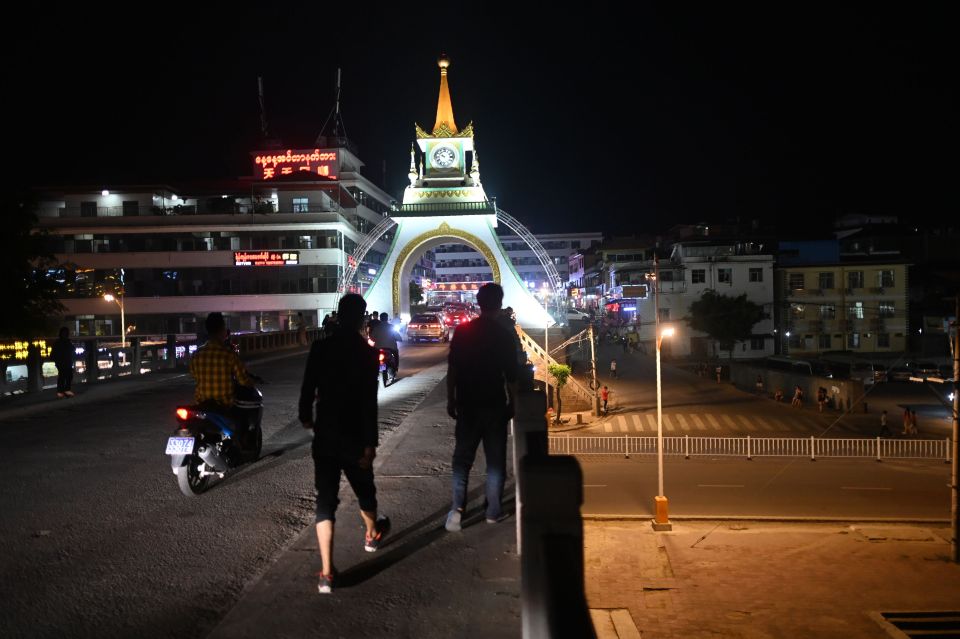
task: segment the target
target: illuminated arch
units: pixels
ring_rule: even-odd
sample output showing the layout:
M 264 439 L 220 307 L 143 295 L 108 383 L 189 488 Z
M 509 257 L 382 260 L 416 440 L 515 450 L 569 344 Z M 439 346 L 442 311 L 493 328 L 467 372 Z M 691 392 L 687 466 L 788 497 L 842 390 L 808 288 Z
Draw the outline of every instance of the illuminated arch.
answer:
M 450 227 L 446 222 L 442 222 L 437 228 L 420 234 L 408 241 L 399 254 L 395 262 L 392 277 L 392 302 L 394 314 L 399 314 L 401 310 L 401 287 L 402 277 L 411 255 L 421 247 L 432 240 L 441 239 L 457 239 L 469 245 L 483 255 L 491 268 L 493 279 L 497 284 L 501 283 L 501 276 L 499 264 L 491 248 L 480 238 L 473 234 L 463 230 Z

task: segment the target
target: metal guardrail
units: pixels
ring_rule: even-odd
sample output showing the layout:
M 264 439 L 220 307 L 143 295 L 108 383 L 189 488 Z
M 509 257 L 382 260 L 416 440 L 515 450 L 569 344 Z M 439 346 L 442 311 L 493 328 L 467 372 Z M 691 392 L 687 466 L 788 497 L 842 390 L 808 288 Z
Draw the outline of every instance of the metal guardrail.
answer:
M 664 455 L 689 457 L 693 456 L 734 457 L 807 457 L 813 460 L 820 458 L 921 459 L 951 461 L 951 439 L 824 438 L 811 437 L 807 438 L 708 437 L 663 437 Z M 657 437 L 617 436 L 549 436 L 550 454 L 579 456 L 598 455 L 655 455 L 657 451 Z

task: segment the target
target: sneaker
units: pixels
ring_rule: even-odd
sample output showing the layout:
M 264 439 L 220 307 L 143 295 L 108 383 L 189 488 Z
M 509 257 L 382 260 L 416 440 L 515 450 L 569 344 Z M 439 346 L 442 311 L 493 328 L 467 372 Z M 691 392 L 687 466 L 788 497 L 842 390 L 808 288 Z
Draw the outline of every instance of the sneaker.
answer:
M 317 573 L 319 578 L 318 585 L 318 594 L 329 594 L 333 591 L 335 574 L 325 575 L 321 572 Z
M 376 535 L 372 537 L 365 535 L 364 549 L 368 552 L 376 552 L 379 548 L 384 537 L 388 534 L 390 527 L 390 521 L 388 517 L 380 516 L 375 523 Z
M 66 395 L 62 392 L 57 392 L 57 397 L 60 398 L 64 398 L 65 396 Z
M 461 531 L 461 525 L 462 511 L 455 509 L 449 512 L 445 524 L 445 529 L 450 532 L 457 532 Z
M 485 521 L 488 524 L 496 524 L 506 519 L 508 515 L 506 513 L 502 513 L 502 514 L 496 517 L 486 517 Z
M 66 397 L 74 397 L 75 395 L 75 393 L 69 390 L 68 390 L 64 392 L 64 393 Z

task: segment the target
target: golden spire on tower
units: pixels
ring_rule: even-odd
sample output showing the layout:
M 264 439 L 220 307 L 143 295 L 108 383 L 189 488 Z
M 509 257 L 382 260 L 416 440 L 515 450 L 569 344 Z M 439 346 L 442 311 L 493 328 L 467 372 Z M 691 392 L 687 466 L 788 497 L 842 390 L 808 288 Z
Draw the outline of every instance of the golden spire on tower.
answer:
M 450 59 L 443 53 L 437 62 L 440 69 L 440 87 L 436 120 L 435 124 L 433 128 L 432 135 L 438 137 L 448 137 L 457 134 L 458 130 L 454 120 L 452 104 L 447 79 L 448 68 L 450 64 Z

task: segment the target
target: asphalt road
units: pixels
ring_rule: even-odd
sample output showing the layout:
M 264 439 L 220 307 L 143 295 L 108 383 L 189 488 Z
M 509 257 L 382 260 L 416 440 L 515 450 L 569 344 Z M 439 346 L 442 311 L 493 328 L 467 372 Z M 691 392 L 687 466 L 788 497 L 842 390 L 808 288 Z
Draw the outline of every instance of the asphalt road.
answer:
M 668 497 L 671 515 L 694 517 L 857 519 L 948 519 L 950 514 L 949 465 L 941 462 L 923 462 L 854 460 L 756 459 L 749 461 L 742 459 L 666 460 L 664 464 L 664 493 Z M 616 515 L 653 516 L 653 498 L 658 492 L 657 466 L 655 458 L 606 458 L 580 459 L 584 477 L 584 505 L 582 510 L 585 515 Z
M 2 421 L 5 461 L 0 468 L 0 541 L 7 550 L 0 558 L 0 637 L 110 636 L 175 637 L 204 636 L 239 598 L 245 586 L 313 519 L 314 502 L 309 445 L 311 435 L 300 427 L 295 409 L 306 351 L 250 366 L 270 383 L 264 387 L 264 458 L 233 473 L 202 496 L 187 499 L 178 490 L 163 446 L 175 426 L 174 408 L 192 400 L 192 384 L 188 377 L 97 403 L 62 402 L 42 412 Z M 431 389 L 414 382 L 417 373 L 445 361 L 446 345 L 402 346 L 401 379 L 380 393 L 381 432 L 391 431 Z

